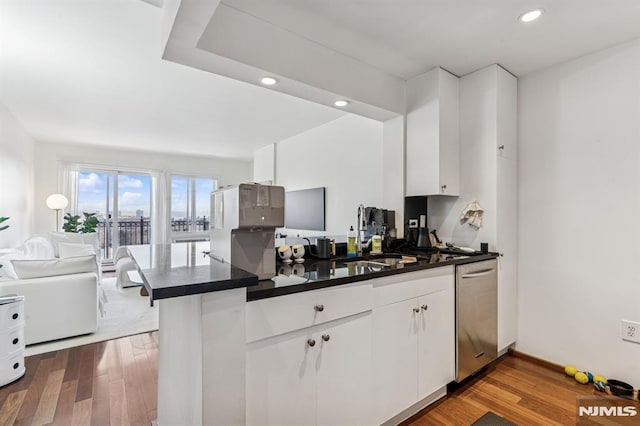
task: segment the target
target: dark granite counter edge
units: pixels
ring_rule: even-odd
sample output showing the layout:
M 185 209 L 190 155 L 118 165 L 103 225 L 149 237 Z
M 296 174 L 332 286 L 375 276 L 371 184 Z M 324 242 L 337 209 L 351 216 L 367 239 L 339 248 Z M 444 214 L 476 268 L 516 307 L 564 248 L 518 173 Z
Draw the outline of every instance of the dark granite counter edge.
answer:
M 152 300 L 158 300 L 193 295 L 240 288 L 254 286 L 259 283 L 257 275 L 249 278 L 233 279 L 223 281 L 209 282 L 196 284 L 178 285 L 166 288 L 160 288 L 152 289 L 149 293 Z M 146 277 L 144 277 L 144 271 L 140 271 L 148 291 L 150 287 L 146 283 Z
M 440 263 L 428 264 L 406 264 L 401 268 L 384 270 L 360 275 L 327 279 L 287 286 L 264 289 L 256 288 L 247 290 L 247 302 L 280 296 L 315 290 L 325 288 L 389 276 L 454 265 L 472 263 L 499 257 L 498 253 L 487 253 L 489 254 L 476 255 L 465 258 L 452 260 Z
M 164 287 L 154 288 L 150 283 L 154 278 L 155 271 L 140 268 L 133 254 L 128 250 L 129 257 L 134 260 L 134 264 L 143 281 L 143 284 L 148 293 L 151 301 L 166 299 L 177 297 L 201 294 L 219 291 L 255 286 L 259 284 L 258 276 L 249 273 L 243 270 L 240 271 L 248 276 L 211 281 L 199 283 L 179 284 L 168 287 Z M 239 269 L 229 265 L 230 268 Z M 162 279 L 167 280 L 166 275 Z

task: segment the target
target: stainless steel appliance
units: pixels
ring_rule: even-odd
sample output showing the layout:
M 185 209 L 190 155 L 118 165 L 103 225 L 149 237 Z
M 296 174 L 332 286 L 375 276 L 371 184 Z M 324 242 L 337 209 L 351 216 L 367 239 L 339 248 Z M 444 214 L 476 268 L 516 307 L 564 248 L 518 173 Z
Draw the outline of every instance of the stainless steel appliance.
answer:
M 460 265 L 456 267 L 456 382 L 460 382 L 497 358 L 497 262 L 494 258 L 490 260 Z
M 251 183 L 220 189 L 212 193 L 211 206 L 212 215 L 210 235 L 211 239 L 211 256 L 215 258 L 229 262 L 233 265 L 256 275 L 261 279 L 269 279 L 275 275 L 275 228 L 284 226 L 284 188 L 279 186 L 263 185 Z

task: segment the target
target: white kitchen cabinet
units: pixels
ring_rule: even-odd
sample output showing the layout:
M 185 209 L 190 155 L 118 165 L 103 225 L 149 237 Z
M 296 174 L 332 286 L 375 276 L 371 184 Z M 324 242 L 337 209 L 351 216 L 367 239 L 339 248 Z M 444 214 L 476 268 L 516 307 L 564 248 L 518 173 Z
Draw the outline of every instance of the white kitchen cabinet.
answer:
M 441 389 L 454 379 L 455 348 L 454 311 L 454 281 L 453 268 L 438 268 L 425 271 L 377 280 L 374 286 L 376 304 L 373 311 L 373 358 L 376 423 L 383 423 Z
M 247 350 L 247 425 L 279 425 L 368 424 L 371 411 L 371 312 L 366 312 L 357 315 L 316 326 L 310 327 L 250 343 Z
M 366 425 L 371 423 L 372 403 L 372 384 L 371 339 L 372 331 L 371 312 L 356 319 L 348 319 L 322 331 L 320 335 L 318 352 L 315 359 L 317 375 L 317 425 Z
M 516 341 L 517 335 L 517 164 L 515 160 L 504 158 L 498 158 L 497 165 L 497 174 L 496 189 L 497 193 L 496 208 L 497 217 L 496 238 L 496 246 L 502 255 L 498 259 L 498 351 L 502 351 Z
M 458 207 L 452 209 L 445 229 L 439 229 L 439 235 L 445 240 L 454 239 L 454 235 L 463 236 L 463 245 L 479 248 L 481 242 L 487 242 L 490 250 L 503 254 L 498 261 L 498 350 L 502 351 L 516 341 L 517 323 L 517 133 L 517 79 L 498 65 L 493 65 L 460 78 L 460 156 L 461 174 L 464 190 L 460 195 Z M 483 227 L 476 231 L 466 225 L 460 225 L 458 220 L 463 206 L 475 198 L 484 209 Z
M 440 68 L 435 69 L 407 81 L 406 91 L 407 101 L 406 145 L 406 196 L 435 195 L 459 195 L 459 120 L 458 116 L 459 102 L 459 85 L 457 77 Z
M 453 289 L 439 291 L 418 298 L 420 313 L 418 317 L 419 326 L 418 351 L 418 400 L 425 398 L 455 378 L 455 340 L 454 293 Z
M 375 384 L 377 423 L 382 423 L 410 406 L 417 401 L 418 329 L 418 324 L 414 310 L 417 306 L 417 299 L 413 298 L 374 309 L 373 317 L 373 360 L 375 371 Z

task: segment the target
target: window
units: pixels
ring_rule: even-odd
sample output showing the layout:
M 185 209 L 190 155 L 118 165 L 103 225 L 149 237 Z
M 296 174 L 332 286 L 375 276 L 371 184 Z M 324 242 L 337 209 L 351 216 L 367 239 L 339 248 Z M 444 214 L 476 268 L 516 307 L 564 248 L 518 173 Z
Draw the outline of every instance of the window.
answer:
M 97 230 L 100 243 L 102 259 L 111 259 L 117 247 L 125 245 L 149 244 L 151 231 L 150 222 L 151 178 L 149 174 L 139 173 L 131 173 L 114 170 L 81 169 L 78 174 L 77 189 L 77 202 L 74 210 L 82 217 L 84 212 L 95 213 L 99 221 Z
M 211 194 L 217 187 L 217 183 L 213 178 L 189 176 L 181 176 L 175 175 L 171 177 L 171 232 L 173 237 L 190 235 L 196 238 L 208 238 L 210 215 L 210 200 Z

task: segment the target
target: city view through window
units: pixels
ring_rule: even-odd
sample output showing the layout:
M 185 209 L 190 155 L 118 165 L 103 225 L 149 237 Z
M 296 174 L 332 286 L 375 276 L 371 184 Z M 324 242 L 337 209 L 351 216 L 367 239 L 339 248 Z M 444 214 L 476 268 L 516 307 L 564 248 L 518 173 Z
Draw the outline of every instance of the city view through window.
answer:
M 151 196 L 152 192 L 151 175 L 126 173 L 115 171 L 84 170 L 79 173 L 77 188 L 77 212 L 82 217 L 82 212 L 95 213 L 99 221 L 98 229 L 102 258 L 111 259 L 117 246 L 147 244 L 151 242 L 152 222 Z M 209 229 L 210 211 L 210 194 L 217 186 L 215 179 L 190 176 L 170 176 L 170 234 L 186 236 L 192 234 L 206 235 Z
M 212 191 L 216 189 L 216 182 L 211 178 L 204 178 L 189 176 L 171 176 L 171 218 L 172 224 L 171 229 L 173 233 L 199 233 L 209 231 L 210 211 L 210 196 Z
M 95 213 L 99 221 L 98 231 L 103 258 L 111 258 L 115 249 L 121 245 L 127 245 L 146 244 L 150 242 L 151 232 L 151 179 L 149 175 L 139 174 L 126 174 L 118 172 L 104 171 L 81 171 L 78 176 L 77 207 L 78 214 L 82 216 L 82 212 Z

